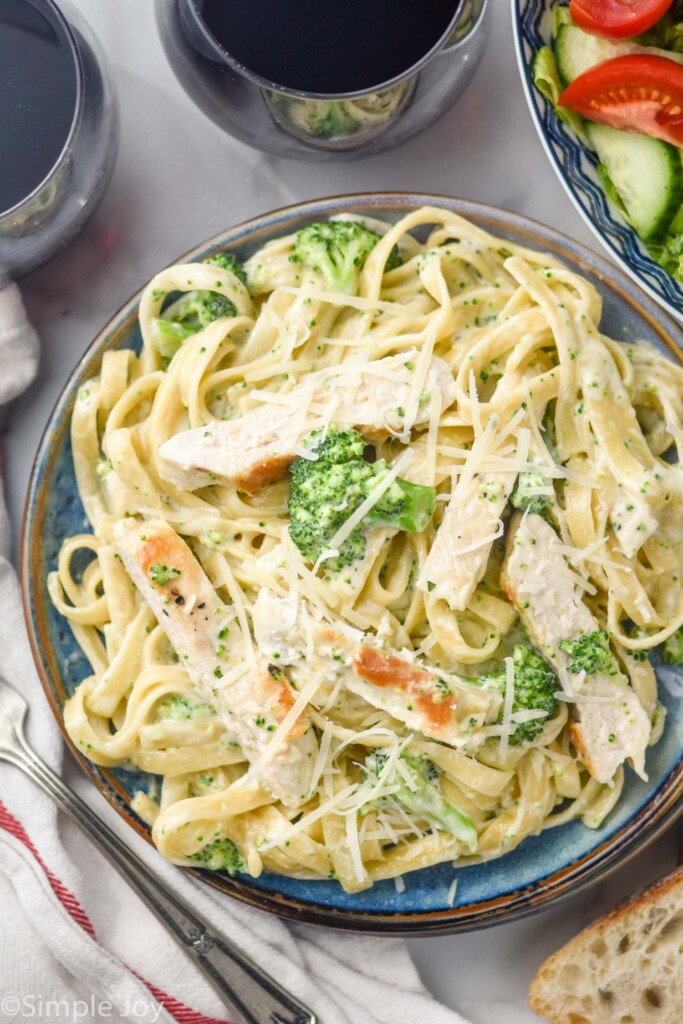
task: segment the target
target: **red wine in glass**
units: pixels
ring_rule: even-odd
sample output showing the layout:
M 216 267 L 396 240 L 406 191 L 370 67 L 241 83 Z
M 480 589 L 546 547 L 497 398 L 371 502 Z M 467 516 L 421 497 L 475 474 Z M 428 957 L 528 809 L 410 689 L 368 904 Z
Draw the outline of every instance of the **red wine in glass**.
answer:
M 115 100 L 97 44 L 84 21 L 67 0 L 58 6 L 53 0 L 0 0 L 0 275 L 17 275 L 37 266 L 70 240 L 93 212 L 108 183 L 116 154 L 118 125 Z
M 35 7 L 20 0 L 2 0 L 0 7 L 0 155 L 0 210 L 5 211 L 18 204 L 47 178 L 66 145 L 76 113 L 78 98 L 78 75 L 69 39 Z
M 224 50 L 253 73 L 270 82 L 311 94 L 344 94 L 371 90 L 400 77 L 428 54 L 448 30 L 457 6 L 453 0 L 278 0 L 195 0 L 196 7 L 207 28 Z
M 248 0 L 155 0 L 158 26 L 167 57 L 181 84 L 204 112 L 229 133 L 255 147 L 278 155 L 324 159 L 375 153 L 401 143 L 423 129 L 443 114 L 467 85 L 482 56 L 486 37 L 486 0 Z

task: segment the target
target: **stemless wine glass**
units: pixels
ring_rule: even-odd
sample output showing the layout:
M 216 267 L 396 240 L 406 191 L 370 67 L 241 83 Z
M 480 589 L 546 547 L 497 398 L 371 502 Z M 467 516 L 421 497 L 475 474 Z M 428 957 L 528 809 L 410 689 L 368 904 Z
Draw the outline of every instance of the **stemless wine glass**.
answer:
M 25 30 L 28 41 L 37 33 L 69 53 L 69 72 L 74 75 L 73 109 L 61 152 L 38 186 L 27 185 L 27 193 L 5 210 L 0 197 L 0 277 L 19 275 L 40 265 L 73 238 L 96 208 L 108 185 L 114 166 L 118 142 L 118 111 L 114 89 L 107 74 L 104 56 L 92 31 L 76 8 L 67 0 L 60 0 L 59 6 L 52 0 L 15 0 L 12 9 L 2 7 L 4 0 L 0 0 L 0 20 L 14 15 L 13 28 Z M 45 90 L 54 89 L 56 83 L 48 81 L 42 83 Z M 0 159 L 13 160 L 10 152 L 0 153 Z M 36 116 L 27 103 L 26 118 Z M 37 119 L 34 130 L 41 131 L 41 125 Z
M 452 105 L 468 84 L 483 55 L 487 33 L 487 0 L 453 0 L 453 15 L 443 36 L 419 61 L 389 81 L 376 83 L 371 89 L 346 93 L 327 94 L 304 92 L 265 79 L 238 62 L 212 34 L 201 16 L 199 0 L 155 0 L 157 22 L 165 52 L 176 76 L 190 97 L 222 129 L 253 147 L 281 156 L 315 159 L 348 158 L 374 154 L 392 148 L 429 126 Z

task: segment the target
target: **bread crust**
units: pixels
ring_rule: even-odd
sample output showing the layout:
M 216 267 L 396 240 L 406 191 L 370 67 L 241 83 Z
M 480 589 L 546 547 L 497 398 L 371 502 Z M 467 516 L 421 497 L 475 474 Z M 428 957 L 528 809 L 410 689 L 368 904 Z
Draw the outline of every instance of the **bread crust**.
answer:
M 562 1007 L 562 994 L 558 990 L 554 998 L 549 998 L 549 988 L 553 983 L 554 976 L 566 967 L 581 960 L 596 942 L 608 935 L 618 932 L 619 926 L 629 922 L 636 925 L 639 912 L 647 911 L 657 903 L 665 900 L 676 911 L 683 912 L 683 865 L 649 886 L 642 889 L 623 901 L 587 927 L 544 961 L 530 985 L 529 994 L 529 1006 L 537 1014 L 553 1024 L 600 1024 L 614 1019 L 608 1010 L 598 1016 L 584 1016 Z

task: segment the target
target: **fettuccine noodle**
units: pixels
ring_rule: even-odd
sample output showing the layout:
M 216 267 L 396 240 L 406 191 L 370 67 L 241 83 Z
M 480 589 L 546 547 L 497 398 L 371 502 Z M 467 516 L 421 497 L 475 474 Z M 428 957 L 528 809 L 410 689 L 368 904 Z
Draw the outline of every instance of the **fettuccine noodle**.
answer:
M 646 743 L 656 741 L 664 724 L 653 670 L 644 653 L 683 625 L 682 485 L 678 465 L 662 456 L 683 446 L 683 370 L 650 347 L 609 339 L 600 333 L 601 299 L 595 287 L 551 257 L 499 239 L 448 211 L 425 207 L 395 223 L 363 222 L 383 235 L 363 264 L 354 294 L 329 291 L 320 275 L 290 260 L 295 236 L 276 238 L 247 260 L 248 290 L 230 271 L 200 263 L 172 265 L 148 283 L 139 306 L 142 351 L 106 351 L 99 374 L 81 389 L 73 410 L 72 445 L 77 484 L 92 531 L 65 540 L 48 588 L 92 668 L 64 708 L 70 738 L 96 764 L 131 766 L 159 777 L 160 786 L 134 800 L 164 858 L 190 866 L 210 842 L 229 838 L 239 852 L 242 870 L 256 877 L 264 870 L 309 879 L 338 879 L 348 892 L 440 862 L 462 865 L 502 856 L 532 834 L 576 819 L 597 828 L 619 799 L 624 763 L 605 780 L 594 777 L 572 729 L 572 716 L 597 714 L 608 698 L 584 698 L 565 671 L 558 671 L 557 707 L 528 742 L 516 743 L 511 670 L 513 645 L 529 642 L 519 623 L 525 608 L 501 584 L 501 567 L 512 528 L 507 495 L 522 471 L 546 475 L 536 492 L 550 497 L 545 523 L 551 525 L 572 588 L 610 638 L 615 665 L 647 717 Z M 288 533 L 288 472 L 250 492 L 219 479 L 190 490 L 170 482 L 159 448 L 186 429 L 209 431 L 263 409 L 301 416 L 302 437 L 314 426 L 326 433 L 342 421 L 363 366 L 394 356 L 408 372 L 399 426 L 381 422 L 370 433 L 375 455 L 413 483 L 436 488 L 436 513 L 422 532 L 377 528 L 366 533 L 366 555 L 357 579 L 304 559 Z M 122 526 L 137 530 L 142 545 L 161 519 L 188 544 L 224 611 L 229 647 L 212 693 L 198 683 L 196 666 L 134 580 L 121 549 Z M 445 683 L 446 707 L 459 723 L 452 736 L 416 727 L 413 707 L 368 698 L 350 661 L 362 643 Z M 453 505 L 493 473 L 498 492 L 454 557 L 473 559 L 466 607 L 455 607 L 445 584 L 425 583 L 423 569 Z M 249 751 L 231 725 L 230 695 L 275 657 L 291 691 L 286 727 L 264 725 L 261 752 Z M 160 356 L 155 324 L 171 294 L 209 288 L 234 302 L 235 315 L 221 317 L 187 338 L 169 362 Z M 307 789 L 286 801 L 267 782 L 267 765 L 287 756 L 297 720 L 305 728 Z M 475 828 L 473 843 L 414 806 L 414 758 L 431 769 L 439 797 Z M 508 689 L 483 711 L 477 677 L 506 665 Z M 335 630 L 353 652 L 331 672 L 319 639 L 321 627 Z M 266 613 L 286 619 L 285 629 L 265 648 L 257 613 L 266 601 Z M 447 400 L 425 385 L 434 359 L 448 364 Z M 386 261 L 397 243 L 403 263 L 385 272 Z M 456 713 L 472 701 L 469 734 Z M 323 397 L 313 386 L 326 373 Z

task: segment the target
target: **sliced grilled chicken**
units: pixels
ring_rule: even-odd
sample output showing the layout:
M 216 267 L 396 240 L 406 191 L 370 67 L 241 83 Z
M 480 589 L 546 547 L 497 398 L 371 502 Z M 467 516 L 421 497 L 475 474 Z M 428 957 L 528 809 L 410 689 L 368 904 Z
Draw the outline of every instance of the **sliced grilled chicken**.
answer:
M 164 478 L 181 490 L 192 490 L 220 481 L 251 493 L 281 477 L 295 457 L 302 438 L 325 423 L 330 402 L 334 400 L 333 419 L 336 426 L 358 428 L 367 438 L 380 438 L 392 431 L 400 433 L 429 421 L 431 393 L 437 389 L 442 410 L 451 404 L 455 393 L 453 377 L 448 364 L 437 357 L 432 358 L 421 393 L 413 395 L 414 362 L 407 353 L 356 366 L 346 367 L 340 374 L 330 370 L 321 371 L 290 393 L 291 405 L 276 405 L 269 403 L 234 420 L 214 422 L 206 426 L 180 432 L 166 441 L 159 450 L 160 472 Z
M 376 707 L 384 709 L 409 727 L 427 736 L 455 747 L 475 745 L 477 733 L 483 725 L 496 719 L 501 703 L 499 695 L 473 685 L 452 675 L 437 677 L 415 664 L 396 655 L 362 643 L 355 652 L 352 664 L 354 675 L 346 679 L 346 686 Z
M 505 472 L 494 474 L 480 474 L 463 484 L 456 484 L 431 548 L 417 580 L 418 590 L 431 593 L 432 598 L 444 599 L 453 610 L 464 610 L 485 572 L 493 541 L 501 531 L 501 517 L 516 479 L 516 473 Z
M 559 541 L 552 527 L 540 515 L 515 516 L 509 530 L 507 557 L 501 575 L 502 588 L 518 611 L 522 622 L 535 646 L 575 688 L 576 702 L 571 703 L 573 721 L 571 731 L 574 744 L 581 751 L 588 771 L 600 783 L 609 783 L 622 762 L 630 759 L 637 773 L 645 778 L 644 758 L 652 727 L 646 713 L 624 675 L 592 674 L 579 684 L 579 676 L 566 673 L 571 657 L 559 648 L 560 641 L 578 639 L 581 635 L 599 630 L 599 623 L 584 602 L 576 578 L 559 549 Z
M 289 665 L 298 660 L 302 651 L 302 644 L 300 639 L 299 602 L 296 594 L 283 598 L 276 596 L 266 587 L 262 587 L 252 608 L 252 623 L 255 641 L 262 655 L 270 662 L 276 662 L 281 665 Z
M 407 659 L 359 641 L 324 623 L 311 623 L 308 637 L 297 610 L 296 625 L 291 625 L 294 606 L 289 598 L 278 598 L 262 590 L 255 605 L 260 608 L 256 619 L 260 624 L 267 609 L 269 626 L 255 628 L 255 635 L 262 653 L 271 658 L 277 655 L 282 664 L 290 666 L 299 684 L 313 675 L 323 678 L 327 684 L 321 691 L 326 698 L 340 678 L 344 688 L 356 694 L 373 706 L 386 711 L 415 731 L 456 747 L 477 745 L 477 733 L 484 724 L 495 721 L 503 701 L 499 694 L 477 686 L 450 673 L 436 676 Z
M 118 525 L 115 546 L 125 568 L 143 600 L 148 604 L 203 699 L 214 705 L 228 734 L 235 739 L 250 762 L 256 761 L 268 745 L 274 732 L 295 703 L 295 696 L 283 672 L 262 658 L 254 668 L 226 685 L 222 681 L 235 666 L 245 661 L 245 644 L 230 608 L 223 603 L 189 547 L 164 520 L 157 519 L 142 523 L 128 519 Z M 317 742 L 305 709 L 292 727 L 286 740 L 269 763 L 262 768 L 259 779 L 264 788 L 287 805 L 296 806 L 305 799 L 309 789 Z
M 392 356 L 359 366 L 345 365 L 340 373 L 326 373 L 321 382 L 319 393 L 340 395 L 340 403 L 335 410 L 334 419 L 337 426 L 356 427 L 368 437 L 384 437 L 390 432 L 402 434 L 414 427 L 429 423 L 432 394 L 436 393 L 442 411 L 451 405 L 455 397 L 455 385 L 452 371 L 446 362 L 438 357 L 432 357 L 422 388 L 416 394 L 414 384 L 416 356 L 415 351 Z
M 305 430 L 304 421 L 296 408 L 266 405 L 235 420 L 213 422 L 207 426 L 184 431 L 170 438 L 159 448 L 160 470 L 165 479 L 181 490 L 193 490 L 218 482 L 231 484 L 237 488 L 252 493 L 281 477 L 296 456 L 296 449 Z

